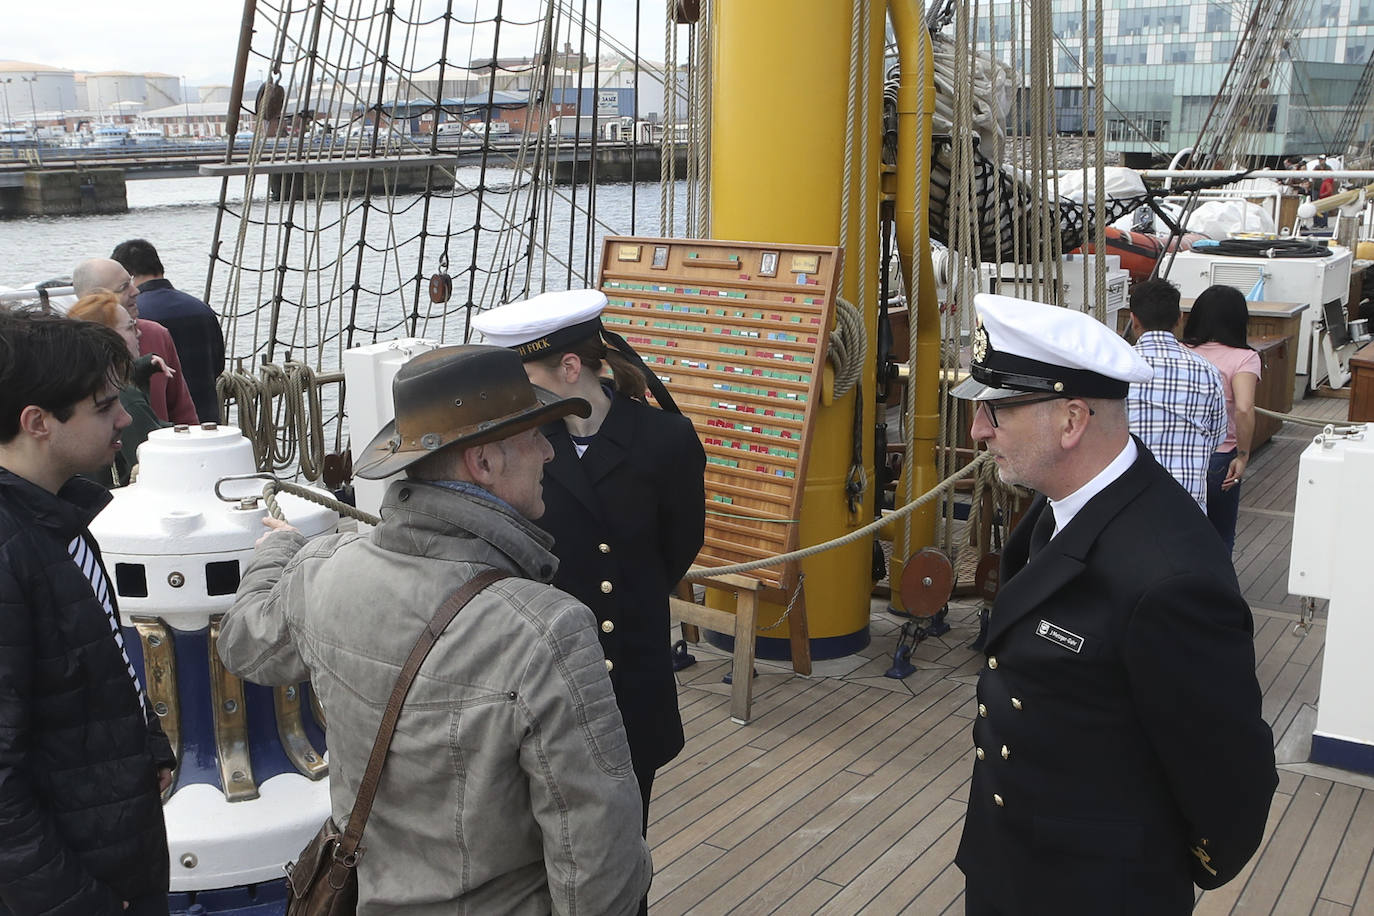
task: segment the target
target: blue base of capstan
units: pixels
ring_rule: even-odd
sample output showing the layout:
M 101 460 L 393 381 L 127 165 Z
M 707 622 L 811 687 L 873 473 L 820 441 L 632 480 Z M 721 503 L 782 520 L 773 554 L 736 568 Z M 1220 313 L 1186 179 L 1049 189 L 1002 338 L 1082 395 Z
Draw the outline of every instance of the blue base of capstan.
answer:
M 867 624 L 861 629 L 853 633 L 839 636 L 809 639 L 812 660 L 821 660 L 838 658 L 854 654 L 867 647 L 870 642 L 869 628 Z M 791 648 L 789 639 L 769 637 L 757 637 L 755 651 L 756 658 L 779 661 L 791 661 Z M 707 642 L 725 651 L 733 651 L 734 636 L 703 629 L 703 634 Z
M 1355 772 L 1374 775 L 1374 745 L 1340 739 L 1314 733 L 1309 759 L 1313 762 Z
M 279 879 L 238 887 L 190 892 L 177 892 L 168 895 L 170 916 L 282 916 L 285 910 L 287 894 L 284 876 Z

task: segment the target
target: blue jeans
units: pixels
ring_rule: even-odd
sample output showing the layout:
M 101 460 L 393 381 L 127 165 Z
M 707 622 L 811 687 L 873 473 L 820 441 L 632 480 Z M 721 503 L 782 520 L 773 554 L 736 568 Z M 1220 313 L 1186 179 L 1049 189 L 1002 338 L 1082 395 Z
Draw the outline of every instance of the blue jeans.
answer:
M 1241 482 L 1227 490 L 1222 489 L 1230 463 L 1236 456 L 1236 449 L 1225 452 L 1214 452 L 1209 462 L 1207 477 L 1207 517 L 1227 547 L 1228 555 L 1233 551 L 1240 498 Z

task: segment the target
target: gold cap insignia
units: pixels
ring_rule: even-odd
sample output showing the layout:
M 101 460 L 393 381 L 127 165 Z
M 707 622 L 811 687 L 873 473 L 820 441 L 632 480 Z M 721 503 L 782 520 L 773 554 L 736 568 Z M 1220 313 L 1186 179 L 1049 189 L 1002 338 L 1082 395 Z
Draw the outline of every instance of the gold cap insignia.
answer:
M 974 361 L 981 363 L 986 357 L 989 345 L 988 337 L 985 328 L 980 320 L 973 334 L 971 345 L 972 354 Z

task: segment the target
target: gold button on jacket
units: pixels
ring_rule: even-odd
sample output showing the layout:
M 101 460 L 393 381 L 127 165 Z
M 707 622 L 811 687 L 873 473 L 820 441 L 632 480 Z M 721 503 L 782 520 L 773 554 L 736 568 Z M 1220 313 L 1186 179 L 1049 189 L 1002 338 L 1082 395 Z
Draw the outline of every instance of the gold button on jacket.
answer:
M 608 634 L 613 632 L 614 628 L 614 624 L 611 620 L 606 620 L 601 623 L 601 631 Z
M 614 588 L 610 581 L 602 581 L 600 585 L 600 589 L 603 594 L 610 594 Z
M 605 666 L 607 671 L 610 672 L 614 667 L 614 663 L 609 659 L 605 659 Z
M 988 660 L 988 665 L 989 669 L 995 670 L 998 666 L 998 662 L 995 656 L 990 656 Z
M 599 551 L 604 554 L 609 554 L 611 550 L 610 545 L 606 543 L 600 543 L 598 546 Z
M 978 707 L 978 716 L 986 718 L 988 714 L 987 711 L 987 707 L 983 704 L 979 702 Z
M 1004 800 L 1000 794 L 993 794 L 993 800 L 996 806 L 1000 807 L 1004 807 Z

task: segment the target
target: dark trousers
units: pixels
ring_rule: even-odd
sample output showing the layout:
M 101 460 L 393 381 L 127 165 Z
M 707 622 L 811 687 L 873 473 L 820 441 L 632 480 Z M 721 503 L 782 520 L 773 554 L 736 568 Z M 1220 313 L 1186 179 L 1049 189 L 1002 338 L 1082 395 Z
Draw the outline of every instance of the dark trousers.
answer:
M 642 835 L 647 837 L 647 829 L 649 805 L 655 773 L 655 769 L 651 767 L 643 767 L 636 761 L 634 767 L 636 777 L 641 791 L 643 819 L 642 826 Z M 639 916 L 647 916 L 648 908 L 647 894 L 640 904 L 638 912 Z
M 1221 485 L 1225 479 L 1230 462 L 1236 455 L 1236 449 L 1225 452 L 1214 452 L 1209 462 L 1207 477 L 1207 513 L 1209 520 L 1227 547 L 1228 554 L 1233 551 L 1242 483 L 1238 483 L 1228 490 L 1223 490 Z
M 997 909 L 989 898 L 983 895 L 975 885 L 966 880 L 965 897 L 965 916 L 1002 916 L 1001 911 Z

